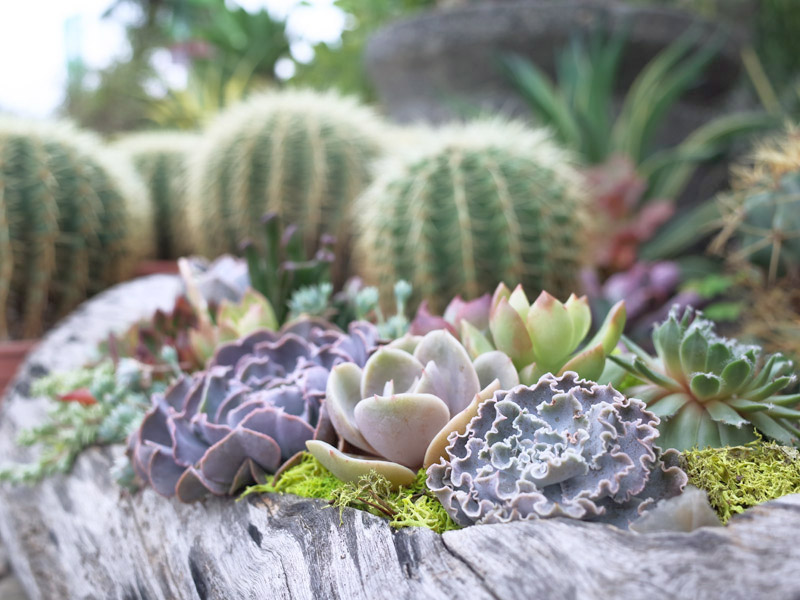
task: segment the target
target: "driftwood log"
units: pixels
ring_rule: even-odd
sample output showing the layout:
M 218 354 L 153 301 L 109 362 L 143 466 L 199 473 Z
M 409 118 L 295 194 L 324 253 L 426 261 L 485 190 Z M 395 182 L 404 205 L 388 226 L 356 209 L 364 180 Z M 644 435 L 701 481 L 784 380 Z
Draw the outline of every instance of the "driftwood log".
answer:
M 239 502 L 219 497 L 189 506 L 163 499 L 150 489 L 130 497 L 113 485 L 108 469 L 121 447 L 85 451 L 70 476 L 55 477 L 33 488 L 0 487 L 0 537 L 17 576 L 31 599 L 122 599 L 361 598 L 580 599 L 584 598 L 791 599 L 800 597 L 799 559 L 800 495 L 789 496 L 746 512 L 725 528 L 704 528 L 689 534 L 633 534 L 603 525 L 556 520 L 473 527 L 440 535 L 424 529 L 392 530 L 382 519 L 349 508 L 341 515 L 321 502 L 274 494 Z M 50 370 L 77 367 L 86 360 L 98 340 L 158 307 L 167 307 L 179 288 L 175 279 L 157 276 L 119 286 L 91 301 L 49 335 L 31 357 L 3 404 L 0 420 L 0 457 L 22 458 L 13 441 L 19 429 L 34 424 L 44 416 L 44 400 L 27 397 L 31 379 Z

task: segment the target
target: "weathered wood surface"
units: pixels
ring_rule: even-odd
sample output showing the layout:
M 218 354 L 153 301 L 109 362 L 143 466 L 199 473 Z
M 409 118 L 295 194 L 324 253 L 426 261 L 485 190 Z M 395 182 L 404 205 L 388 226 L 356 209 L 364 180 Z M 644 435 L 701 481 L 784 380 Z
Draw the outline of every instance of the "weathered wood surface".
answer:
M 149 489 L 132 497 L 121 493 L 112 483 L 107 469 L 121 448 L 86 451 L 69 477 L 56 477 L 31 489 L 0 487 L 0 538 L 30 599 L 159 599 L 314 598 L 465 598 L 476 599 L 523 598 L 572 599 L 615 598 L 792 599 L 800 597 L 799 558 L 800 496 L 790 496 L 750 511 L 725 528 L 702 529 L 690 534 L 631 534 L 606 526 L 557 520 L 473 527 L 440 536 L 426 530 L 393 531 L 380 518 L 350 509 L 341 515 L 321 502 L 286 496 L 267 496 L 238 502 L 215 498 L 190 506 L 163 499 Z M 177 288 L 171 279 L 162 277 L 126 284 L 91 302 L 53 333 L 32 357 L 0 414 L 0 457 L 17 456 L 12 440 L 17 430 L 42 418 L 42 400 L 26 399 L 27 381 L 35 373 L 82 364 L 92 346 L 111 328 L 117 328 L 157 306 L 166 306 Z

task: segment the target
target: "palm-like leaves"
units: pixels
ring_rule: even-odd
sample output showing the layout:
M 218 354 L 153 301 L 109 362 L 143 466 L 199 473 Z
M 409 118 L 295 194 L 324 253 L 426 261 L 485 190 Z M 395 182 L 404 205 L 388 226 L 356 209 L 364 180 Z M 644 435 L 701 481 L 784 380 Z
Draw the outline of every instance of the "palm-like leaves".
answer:
M 721 40 L 714 39 L 694 51 L 700 32 L 690 30 L 649 62 L 632 84 L 617 118 L 613 119 L 612 101 L 618 64 L 625 44 L 626 33 L 616 34 L 605 40 L 598 34 L 593 35 L 587 47 L 575 41 L 559 56 L 557 67 L 557 82 L 552 81 L 541 69 L 520 56 L 511 55 L 500 58 L 504 69 L 537 118 L 554 129 L 561 141 L 581 154 L 591 164 L 599 163 L 618 153 L 629 157 L 652 182 L 643 199 L 674 197 L 681 193 L 697 163 L 718 155 L 736 136 L 769 125 L 773 119 L 764 115 L 740 114 L 713 120 L 696 131 L 677 147 L 654 154 L 652 142 L 670 109 L 699 79 L 719 49 Z

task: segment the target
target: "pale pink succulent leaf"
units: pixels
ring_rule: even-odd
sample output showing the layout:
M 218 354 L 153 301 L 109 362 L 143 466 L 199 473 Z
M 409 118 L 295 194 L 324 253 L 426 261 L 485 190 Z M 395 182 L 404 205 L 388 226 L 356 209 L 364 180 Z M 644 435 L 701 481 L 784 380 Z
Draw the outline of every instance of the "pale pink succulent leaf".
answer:
M 450 419 L 450 412 L 446 404 L 439 398 L 431 394 L 405 393 L 389 397 L 377 396 L 363 399 L 355 408 L 354 415 L 355 421 L 364 438 L 376 450 L 376 454 L 413 469 L 422 467 L 425 452 L 431 441 Z
M 422 375 L 423 364 L 412 355 L 400 349 L 384 347 L 375 352 L 368 360 L 364 368 L 360 391 L 360 398 L 366 398 L 378 394 L 383 394 L 387 381 L 394 381 L 394 390 L 405 391 L 410 389 L 415 380 Z M 433 331 L 427 335 L 433 335 Z
M 362 477 L 374 471 L 383 476 L 396 488 L 402 486 L 409 486 L 416 478 L 416 472 L 396 463 L 375 459 L 360 457 L 344 453 L 324 442 L 317 440 L 308 440 L 306 444 L 308 451 L 327 469 L 340 480 L 348 482 L 356 482 Z

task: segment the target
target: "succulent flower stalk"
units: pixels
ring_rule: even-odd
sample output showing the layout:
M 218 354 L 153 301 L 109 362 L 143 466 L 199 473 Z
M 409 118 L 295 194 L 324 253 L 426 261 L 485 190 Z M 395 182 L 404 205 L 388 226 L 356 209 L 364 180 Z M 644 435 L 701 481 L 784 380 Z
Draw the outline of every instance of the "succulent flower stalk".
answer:
M 615 356 L 610 357 L 643 383 L 628 388 L 625 392 L 644 400 L 650 410 L 662 419 L 660 426 L 663 447 L 685 450 L 693 448 L 743 445 L 757 438 L 755 430 L 786 445 L 794 445 L 800 436 L 800 429 L 797 424 L 800 414 L 794 407 L 800 404 L 800 394 L 779 394 L 796 382 L 793 363 L 779 354 L 762 357 L 760 347 L 746 345 L 718 336 L 711 321 L 701 317 L 700 313 L 688 308 L 680 315 L 674 306 L 668 318 L 653 330 L 653 341 L 657 356 L 652 358 L 630 341 L 626 342 L 633 355 L 632 359 Z

